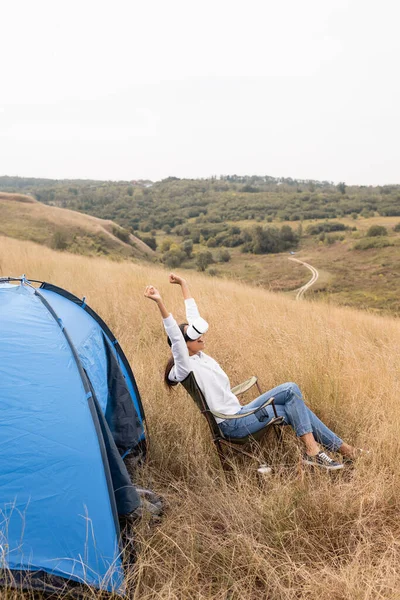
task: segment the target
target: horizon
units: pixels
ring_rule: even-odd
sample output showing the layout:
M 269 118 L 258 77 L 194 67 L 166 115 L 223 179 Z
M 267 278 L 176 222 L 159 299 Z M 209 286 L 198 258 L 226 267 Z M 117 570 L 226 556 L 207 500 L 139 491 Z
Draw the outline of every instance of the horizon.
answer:
M 111 179 L 73 177 L 55 177 L 16 175 L 4 174 L 0 175 L 0 180 L 7 177 L 11 178 L 28 179 L 55 181 L 91 181 L 103 183 L 126 183 L 133 184 L 143 182 L 149 182 L 152 184 L 160 183 L 171 178 L 183 181 L 196 181 L 194 180 L 207 181 L 212 179 L 221 180 L 227 177 L 249 178 L 256 177 L 270 177 L 278 182 L 291 179 L 292 181 L 305 184 L 310 183 L 315 183 L 336 186 L 341 183 L 345 183 L 346 187 L 376 187 L 399 186 L 400 184 L 394 181 L 380 184 L 349 183 L 343 180 L 334 181 L 330 180 L 321 180 L 313 178 L 300 178 L 288 176 L 276 176 L 265 174 L 258 174 L 254 173 L 250 174 L 227 173 L 218 175 L 214 174 L 203 177 L 180 177 L 176 175 L 169 175 L 161 179 L 153 179 L 141 177 L 126 179 Z

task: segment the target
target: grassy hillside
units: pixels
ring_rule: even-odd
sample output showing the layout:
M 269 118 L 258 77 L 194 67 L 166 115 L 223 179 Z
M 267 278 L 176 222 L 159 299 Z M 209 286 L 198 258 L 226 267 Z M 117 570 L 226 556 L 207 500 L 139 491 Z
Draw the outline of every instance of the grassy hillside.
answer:
M 0 234 L 24 240 L 31 240 L 57 249 L 92 255 L 107 255 L 111 257 L 144 258 L 151 256 L 153 252 L 148 246 L 115 223 L 66 209 L 47 206 L 26 195 L 4 193 L 0 192 Z
M 251 283 L 271 290 L 291 292 L 307 281 L 308 271 L 287 261 L 288 251 L 300 252 L 299 256 L 314 265 L 321 272 L 319 282 L 307 294 L 330 302 L 367 309 L 377 312 L 397 314 L 400 308 L 397 280 L 400 275 L 400 232 L 393 229 L 400 221 L 400 186 L 349 186 L 327 182 L 293 180 L 289 178 L 227 176 L 202 180 L 182 180 L 172 177 L 160 182 L 113 182 L 52 180 L 0 177 L 0 190 L 27 191 L 43 203 L 56 207 L 66 207 L 114 220 L 126 229 L 121 236 L 134 233 L 155 249 L 157 259 L 170 268 L 205 270 L 211 274 Z M 82 251 L 100 252 L 103 244 L 94 244 L 86 238 L 79 244 Z M 385 227 L 389 235 L 370 238 L 368 229 L 377 224 Z M 315 233 L 316 225 L 334 229 Z M 28 233 L 18 236 L 33 239 L 40 239 Z M 69 248 L 77 250 L 72 241 Z
M 179 290 L 167 283 L 167 272 L 159 267 L 120 263 L 72 255 L 3 237 L 0 241 L 0 275 L 16 275 L 24 273 L 33 278 L 50 280 L 87 299 L 114 331 L 131 362 L 143 399 L 151 437 L 149 461 L 139 477 L 143 485 L 151 486 L 166 498 L 168 506 L 162 522 L 155 528 L 140 522 L 136 531 L 138 555 L 136 567 L 130 569 L 128 597 L 134 600 L 251 600 L 267 598 L 273 600 L 397 600 L 400 587 L 400 448 L 399 439 L 400 417 L 400 321 L 316 303 L 300 302 L 232 281 L 223 281 L 194 273 L 188 278 L 203 315 L 210 323 L 206 350 L 220 362 L 236 384 L 255 372 L 266 389 L 290 379 L 300 385 L 309 404 L 325 422 L 350 443 L 373 450 L 372 457 L 359 462 L 355 471 L 333 476 L 319 473 L 312 475 L 300 466 L 298 445 L 289 430 L 281 448 L 272 440 L 263 448 L 275 471 L 270 479 L 258 480 L 252 462 L 239 463 L 228 482 L 222 477 L 205 422 L 181 388 L 167 393 L 162 384 L 162 369 L 169 352 L 156 307 L 142 296 L 145 284 L 152 283 L 160 288 L 171 311 L 181 320 L 184 315 Z

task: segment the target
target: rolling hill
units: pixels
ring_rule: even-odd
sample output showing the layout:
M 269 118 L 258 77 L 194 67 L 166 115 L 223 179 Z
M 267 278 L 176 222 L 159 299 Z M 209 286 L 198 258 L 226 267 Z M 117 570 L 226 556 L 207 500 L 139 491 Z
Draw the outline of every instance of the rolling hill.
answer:
M 7 193 L 0 192 L 0 234 L 19 239 L 33 241 L 60 250 L 68 250 L 76 253 L 90 255 L 105 255 L 115 258 L 119 257 L 124 258 L 150 259 L 154 252 L 143 242 L 110 220 L 106 220 L 67 209 L 44 205 L 28 195 Z

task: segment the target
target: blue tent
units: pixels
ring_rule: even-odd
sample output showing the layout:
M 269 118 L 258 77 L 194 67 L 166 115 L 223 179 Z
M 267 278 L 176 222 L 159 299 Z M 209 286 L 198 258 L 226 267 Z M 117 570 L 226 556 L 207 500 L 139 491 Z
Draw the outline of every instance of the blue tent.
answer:
M 123 594 L 124 584 L 120 544 L 119 516 L 129 514 L 139 506 L 140 501 L 122 459 L 128 452 L 143 456 L 146 444 L 143 408 L 132 371 L 116 339 L 103 321 L 85 302 L 62 289 L 44 282 L 29 282 L 23 278 L 0 278 L 0 410 L 1 414 L 0 461 L 0 580 L 45 589 L 68 580 Z

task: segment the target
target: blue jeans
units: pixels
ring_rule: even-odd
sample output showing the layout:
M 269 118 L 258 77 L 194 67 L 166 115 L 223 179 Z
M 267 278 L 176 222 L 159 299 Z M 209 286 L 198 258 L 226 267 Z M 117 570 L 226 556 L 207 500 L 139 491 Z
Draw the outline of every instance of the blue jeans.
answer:
M 273 396 L 278 416 L 284 417 L 284 423 L 292 426 L 297 436 L 301 436 L 307 433 L 313 433 L 316 441 L 332 451 L 336 451 L 342 445 L 343 441 L 326 426 L 305 404 L 299 387 L 295 383 L 289 382 L 278 386 L 260 396 L 242 408 L 237 414 L 244 413 L 261 405 Z M 274 417 L 272 405 L 257 411 L 252 415 L 238 419 L 231 419 L 223 421 L 219 425 L 222 433 L 230 437 L 244 437 L 261 429 Z

